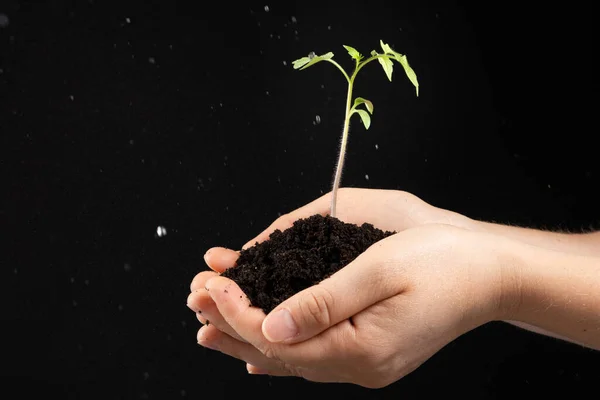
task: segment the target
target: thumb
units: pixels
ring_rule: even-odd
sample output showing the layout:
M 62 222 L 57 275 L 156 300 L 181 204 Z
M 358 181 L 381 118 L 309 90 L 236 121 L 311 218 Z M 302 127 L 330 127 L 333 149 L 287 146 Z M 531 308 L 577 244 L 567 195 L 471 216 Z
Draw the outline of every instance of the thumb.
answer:
M 302 342 L 317 335 L 332 326 L 351 317 L 371 305 L 400 293 L 403 289 L 397 270 L 392 263 L 386 262 L 381 242 L 374 245 L 346 266 L 325 280 L 296 294 L 284 301 L 268 314 L 262 324 L 263 335 L 271 342 L 288 344 Z

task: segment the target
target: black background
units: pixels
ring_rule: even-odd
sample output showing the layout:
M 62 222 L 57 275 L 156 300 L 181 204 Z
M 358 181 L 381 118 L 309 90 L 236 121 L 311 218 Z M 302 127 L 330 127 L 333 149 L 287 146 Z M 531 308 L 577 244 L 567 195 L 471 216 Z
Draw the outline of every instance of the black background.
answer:
M 483 2 L 478 6 L 446 1 L 400 1 L 240 3 L 165 1 L 66 1 L 36 2 L 1 0 L 0 37 L 0 117 L 2 181 L 2 324 L 1 389 L 11 399 L 56 395 L 64 399 L 126 399 L 235 398 L 249 394 L 277 398 L 323 395 L 368 398 L 426 398 L 438 393 L 474 398 L 502 398 L 518 394 L 575 393 L 600 377 L 599 354 L 498 323 L 484 326 L 456 340 L 402 381 L 377 392 L 349 385 L 321 385 L 295 379 L 248 376 L 243 363 L 197 346 L 195 337 L 199 324 L 185 304 L 190 280 L 205 267 L 201 255 L 212 245 L 238 248 L 278 216 L 329 191 L 342 125 L 346 86 L 340 72 L 327 63 L 302 71 L 294 71 L 290 62 L 311 52 L 331 52 L 346 69 L 353 65 L 342 44 L 352 45 L 364 54 L 379 48 L 380 38 L 408 57 L 422 84 L 419 99 L 398 65 L 391 84 L 377 63 L 370 64 L 358 76 L 355 94 L 371 99 L 376 106 L 370 131 L 354 120 L 342 186 L 401 189 L 414 193 L 430 203 L 480 219 L 551 229 L 581 230 L 600 226 L 595 107 L 591 3 L 545 4 L 526 10 L 527 2 Z M 166 236 L 156 235 L 159 225 L 166 229 Z

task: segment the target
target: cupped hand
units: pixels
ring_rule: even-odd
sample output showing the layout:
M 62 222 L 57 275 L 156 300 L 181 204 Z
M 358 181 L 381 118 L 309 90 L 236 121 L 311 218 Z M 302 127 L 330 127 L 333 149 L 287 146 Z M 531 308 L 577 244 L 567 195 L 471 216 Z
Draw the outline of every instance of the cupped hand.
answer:
M 502 298 L 507 292 L 506 262 L 513 246 L 520 245 L 503 238 L 446 225 L 431 224 L 406 229 L 375 244 L 344 268 L 320 283 L 302 291 L 283 302 L 267 316 L 259 309 L 251 307 L 238 286 L 227 278 L 215 276 L 207 280 L 205 286 L 223 321 L 242 341 L 211 325 L 202 327 L 198 335 L 199 343 L 246 362 L 249 372 L 283 376 L 296 376 L 319 382 L 345 382 L 372 388 L 387 386 L 411 372 L 455 338 L 489 321 L 503 318 Z
M 345 222 L 360 225 L 365 222 L 370 223 L 379 229 L 399 232 L 412 227 L 434 223 L 451 225 L 470 229 L 476 222 L 459 214 L 432 206 L 416 196 L 406 192 L 395 190 L 348 188 L 341 188 L 338 192 L 336 217 Z M 210 296 L 204 288 L 207 280 L 234 266 L 239 255 L 238 251 L 216 246 L 208 250 L 203 259 L 212 271 L 204 271 L 196 275 L 191 284 L 191 291 L 186 303 L 196 314 L 199 321 L 205 325 L 208 321 L 216 328 L 239 340 L 243 340 L 223 319 Z M 309 217 L 316 214 L 328 215 L 330 210 L 331 192 L 297 209 L 280 217 L 253 239 L 249 240 L 241 249 L 247 248 L 268 239 L 270 234 L 277 229 L 284 230 L 292 226 L 296 220 Z

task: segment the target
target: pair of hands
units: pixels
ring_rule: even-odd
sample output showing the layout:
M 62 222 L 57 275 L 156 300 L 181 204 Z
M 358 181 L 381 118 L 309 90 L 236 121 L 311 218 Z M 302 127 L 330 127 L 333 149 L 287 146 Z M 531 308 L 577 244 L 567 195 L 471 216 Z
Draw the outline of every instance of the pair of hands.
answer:
M 358 225 L 368 222 L 381 229 L 399 232 L 376 243 L 352 262 L 329 278 L 287 299 L 266 316 L 262 310 L 250 306 L 247 299 L 236 283 L 218 274 L 234 265 L 239 253 L 225 248 L 211 248 L 204 257 L 211 270 L 199 273 L 192 281 L 188 304 L 204 325 L 198 332 L 198 344 L 244 361 L 249 373 L 301 377 L 311 381 L 352 383 L 369 388 L 381 388 L 394 382 L 413 371 L 443 347 L 461 335 L 489 321 L 510 319 L 510 308 L 504 298 L 512 286 L 507 268 L 511 263 L 503 259 L 506 249 L 519 243 L 484 231 L 477 222 L 461 215 L 429 205 L 411 194 L 399 191 L 343 188 L 338 191 L 337 218 Z M 285 230 L 297 219 L 329 213 L 329 193 L 277 220 L 244 247 L 266 240 L 275 229 Z

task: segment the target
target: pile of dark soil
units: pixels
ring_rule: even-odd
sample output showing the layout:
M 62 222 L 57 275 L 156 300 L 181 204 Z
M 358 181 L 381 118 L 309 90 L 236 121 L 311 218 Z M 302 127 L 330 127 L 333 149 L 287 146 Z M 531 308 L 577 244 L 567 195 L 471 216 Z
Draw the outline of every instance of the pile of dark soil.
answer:
M 252 306 L 263 309 L 266 314 L 283 301 L 300 291 L 320 282 L 351 262 L 373 244 L 395 233 L 381 230 L 367 223 L 360 226 L 343 222 L 329 216 L 315 215 L 307 218 L 298 220 L 289 228 L 283 231 L 278 230 L 272 233 L 268 240 L 241 251 L 235 267 L 225 271 L 222 275 L 236 282 L 248 297 Z

